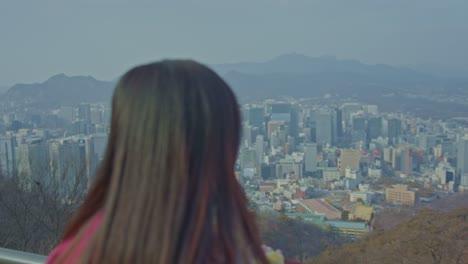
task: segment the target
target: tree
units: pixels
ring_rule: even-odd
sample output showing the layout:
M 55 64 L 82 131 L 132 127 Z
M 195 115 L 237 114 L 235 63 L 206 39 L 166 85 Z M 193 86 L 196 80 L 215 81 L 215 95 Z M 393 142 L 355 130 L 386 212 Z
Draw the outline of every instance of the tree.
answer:
M 429 209 L 423 209 L 412 219 L 393 228 L 385 231 L 381 229 L 371 234 L 356 242 L 348 244 L 338 249 L 323 252 L 319 257 L 306 261 L 305 263 L 323 264 L 334 263 L 407 263 L 461 263 L 467 263 L 468 260 L 464 254 L 468 248 L 468 208 L 464 208 L 449 212 L 442 212 Z
M 64 228 L 70 217 L 77 208 L 84 197 L 88 180 L 86 176 L 84 164 L 77 163 L 70 160 L 61 164 L 59 170 L 50 164 L 40 164 L 31 168 L 30 173 L 17 173 L 11 177 L 0 177 L 0 246 L 14 249 L 42 254 L 48 254 L 59 241 Z
M 259 225 L 264 243 L 273 248 L 280 249 L 288 259 L 295 259 L 302 262 L 308 258 L 316 256 L 322 251 L 327 248 L 340 245 L 345 239 L 333 233 L 314 224 L 308 222 L 301 218 L 292 219 L 284 213 L 264 212 L 257 213 Z

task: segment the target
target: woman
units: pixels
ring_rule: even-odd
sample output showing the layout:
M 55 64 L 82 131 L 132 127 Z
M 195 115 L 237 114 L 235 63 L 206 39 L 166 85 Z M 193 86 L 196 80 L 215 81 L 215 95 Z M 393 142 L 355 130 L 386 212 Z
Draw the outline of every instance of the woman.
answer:
M 61 245 L 49 256 L 48 263 L 259 263 L 269 263 L 262 248 L 254 218 L 247 209 L 246 199 L 233 171 L 240 140 L 240 115 L 235 96 L 228 86 L 216 73 L 204 66 L 192 61 L 164 61 L 137 67 L 126 73 L 117 84 L 112 103 L 112 119 L 107 151 L 93 185 L 82 206 L 66 230 Z

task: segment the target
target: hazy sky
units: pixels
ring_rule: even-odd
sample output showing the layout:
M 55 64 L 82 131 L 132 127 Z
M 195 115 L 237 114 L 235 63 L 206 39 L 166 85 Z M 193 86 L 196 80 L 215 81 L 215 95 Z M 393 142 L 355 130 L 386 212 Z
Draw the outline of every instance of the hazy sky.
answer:
M 335 55 L 340 58 L 358 59 L 368 63 L 384 63 L 398 65 L 435 64 L 457 70 L 468 76 L 468 1 L 463 0 L 233 0 L 33 0 L 0 0 L 0 85 L 9 85 L 19 82 L 40 82 L 57 73 L 65 73 L 71 75 L 92 75 L 100 79 L 114 79 L 129 67 L 140 63 L 168 57 L 190 57 L 209 63 L 217 63 L 247 61 L 263 61 L 285 53 L 297 52 L 312 56 Z

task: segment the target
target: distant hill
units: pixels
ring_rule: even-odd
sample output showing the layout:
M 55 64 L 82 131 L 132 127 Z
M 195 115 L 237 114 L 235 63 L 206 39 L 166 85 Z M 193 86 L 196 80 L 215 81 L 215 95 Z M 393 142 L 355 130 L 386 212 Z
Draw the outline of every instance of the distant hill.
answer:
M 427 208 L 423 209 L 414 217 L 410 220 L 401 224 L 390 230 L 378 230 L 372 234 L 356 242 L 347 244 L 340 248 L 331 248 L 322 253 L 319 257 L 308 260 L 304 264 L 330 264 L 334 263 L 351 264 L 358 263 L 367 264 L 380 263 L 384 264 L 391 263 L 439 263 L 443 264 L 462 263 L 468 263 L 468 208 L 464 208 L 449 212 L 435 211 Z
M 370 65 L 354 60 L 341 60 L 332 56 L 310 57 L 298 54 L 286 54 L 265 62 L 252 62 L 212 65 L 213 69 L 223 76 L 232 87 L 242 102 L 261 99 L 287 96 L 299 98 L 318 97 L 329 94 L 347 98 L 354 98 L 360 101 L 377 104 L 383 111 L 412 111 L 420 114 L 443 118 L 447 116 L 464 116 L 468 111 L 468 105 L 449 102 L 437 107 L 440 111 L 434 112 L 432 102 L 433 98 L 439 98 L 439 94 L 450 95 L 460 98 L 468 96 L 468 80 L 444 78 L 423 73 L 402 67 L 396 67 L 382 64 Z M 67 104 L 83 102 L 106 101 L 110 100 L 115 81 L 109 82 L 97 80 L 91 77 L 76 76 L 72 77 L 63 74 L 59 74 L 42 83 L 30 84 L 19 84 L 12 87 L 2 96 L 3 100 L 10 103 L 49 106 L 59 104 Z
M 248 74 L 272 74 L 276 73 L 295 74 L 310 74 L 333 73 L 341 73 L 393 77 L 399 76 L 400 77 L 416 79 L 429 78 L 430 75 L 421 73 L 402 67 L 397 67 L 381 64 L 371 65 L 363 63 L 357 60 L 340 60 L 333 56 L 311 57 L 295 53 L 278 56 L 271 60 L 264 62 L 256 62 L 236 63 L 211 65 L 221 76 L 232 71 Z
M 325 56 L 314 58 L 298 54 L 286 54 L 265 62 L 255 63 L 239 63 L 212 65 L 218 73 L 222 74 L 238 93 L 240 97 L 252 92 L 249 96 L 265 97 L 266 94 L 277 96 L 286 95 L 300 97 L 311 97 L 328 93 L 345 96 L 370 97 L 383 94 L 405 92 L 411 91 L 429 94 L 435 91 L 460 86 L 460 80 L 454 81 L 402 67 L 396 67 L 382 64 L 370 65 L 354 60 L 340 60 L 332 56 Z M 468 85 L 467 81 L 461 85 Z
M 96 80 L 95 78 L 88 76 L 68 76 L 64 74 L 58 74 L 41 83 L 27 84 L 16 84 L 6 91 L 2 97 L 3 101 L 12 102 L 20 105 L 27 104 L 25 105 L 48 106 L 74 104 L 82 102 L 88 102 L 109 101 L 113 91 L 113 83 L 109 82 Z

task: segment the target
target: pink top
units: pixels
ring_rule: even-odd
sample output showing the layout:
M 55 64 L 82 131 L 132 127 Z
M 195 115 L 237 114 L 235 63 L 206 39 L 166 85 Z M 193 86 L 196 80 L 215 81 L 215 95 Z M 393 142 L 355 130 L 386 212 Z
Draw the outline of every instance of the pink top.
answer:
M 70 254 L 68 258 L 67 263 L 74 263 L 81 255 L 85 249 L 89 242 L 92 237 L 102 221 L 104 216 L 103 212 L 99 212 L 91 219 L 91 223 L 88 225 L 87 229 L 83 235 L 82 239 L 79 243 L 76 249 Z M 50 254 L 47 259 L 46 264 L 54 264 L 57 259 L 64 253 L 67 251 L 73 241 L 74 238 L 71 238 L 64 241 L 55 248 Z
M 103 212 L 99 212 L 92 218 L 90 223 L 84 233 L 83 237 L 74 251 L 69 253 L 67 260 L 66 258 L 66 263 L 74 264 L 78 260 L 88 244 L 92 237 L 103 220 L 104 216 Z M 55 248 L 50 254 L 47 259 L 45 264 L 54 264 L 59 257 L 63 254 L 66 253 L 69 248 L 74 241 L 74 237 L 71 238 L 64 241 Z M 284 264 L 299 264 L 301 263 L 291 260 L 285 260 Z

